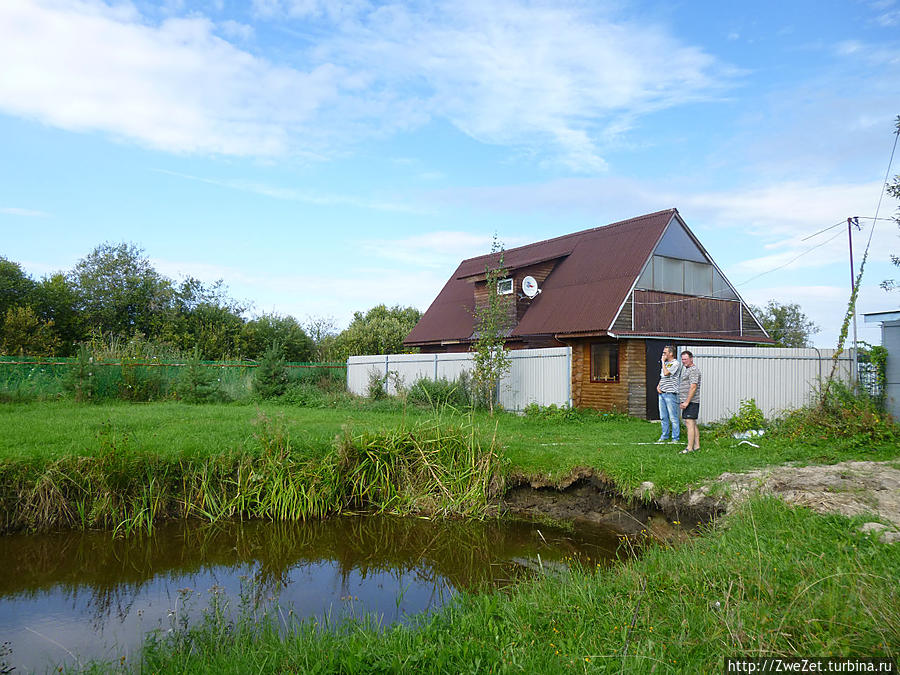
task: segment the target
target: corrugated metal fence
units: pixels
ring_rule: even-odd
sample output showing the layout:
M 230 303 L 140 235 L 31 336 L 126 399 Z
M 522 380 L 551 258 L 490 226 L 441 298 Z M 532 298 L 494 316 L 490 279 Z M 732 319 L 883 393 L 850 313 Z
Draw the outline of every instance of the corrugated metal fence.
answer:
M 560 406 L 571 405 L 571 347 L 554 348 L 510 350 L 511 364 L 510 371 L 500 384 L 499 401 L 506 410 L 520 410 L 531 403 L 546 406 L 553 404 Z M 405 386 L 410 386 L 418 379 L 436 379 L 445 378 L 452 381 L 465 371 L 472 371 L 472 353 L 449 353 L 445 354 L 402 354 L 349 357 L 347 367 L 347 387 L 353 394 L 366 395 L 371 373 L 384 380 L 387 372 L 396 373 L 396 378 Z M 386 384 L 388 393 L 395 394 L 395 377 L 389 377 Z
M 795 409 L 808 404 L 820 381 L 828 377 L 831 371 L 834 349 L 758 348 L 736 347 L 680 346 L 679 353 L 686 348 L 691 351 L 702 373 L 701 388 L 700 423 L 718 421 L 729 417 L 738 410 L 741 400 L 753 398 L 766 417 L 772 417 L 786 410 Z M 840 358 L 836 377 L 845 382 L 849 381 L 852 364 L 852 353 L 845 351 Z

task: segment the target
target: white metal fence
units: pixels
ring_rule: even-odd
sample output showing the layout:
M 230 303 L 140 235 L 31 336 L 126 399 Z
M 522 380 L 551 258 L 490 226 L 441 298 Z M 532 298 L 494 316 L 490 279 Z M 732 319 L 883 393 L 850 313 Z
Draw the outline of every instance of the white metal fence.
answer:
M 701 389 L 700 422 L 710 422 L 722 420 L 737 412 L 741 401 L 752 398 L 767 417 L 772 417 L 786 410 L 795 409 L 809 403 L 820 381 L 828 377 L 831 371 L 835 349 L 758 348 L 738 347 L 681 346 L 678 352 L 687 349 L 691 351 L 702 374 Z M 840 357 L 836 378 L 849 382 L 852 365 L 852 352 L 845 351 Z
M 510 350 L 511 368 L 500 384 L 499 401 L 506 410 L 521 410 L 532 402 L 545 407 L 552 404 L 560 406 L 571 405 L 571 347 L 556 348 Z M 365 356 L 353 356 L 348 359 L 347 376 L 347 389 L 355 394 L 366 396 L 371 375 L 384 380 L 388 371 L 397 376 L 387 377 L 386 386 L 388 393 L 395 394 L 395 378 L 405 386 L 410 386 L 418 379 L 436 379 L 445 378 L 452 381 L 465 371 L 471 371 L 473 357 L 472 353 L 447 353 L 443 354 L 404 354 Z

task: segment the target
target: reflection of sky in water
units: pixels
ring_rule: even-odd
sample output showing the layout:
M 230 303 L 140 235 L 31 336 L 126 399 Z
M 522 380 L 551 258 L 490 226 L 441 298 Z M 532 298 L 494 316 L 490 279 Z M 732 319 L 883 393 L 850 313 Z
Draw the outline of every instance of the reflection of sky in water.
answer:
M 383 625 L 399 622 L 447 603 L 459 586 L 506 583 L 524 569 L 536 570 L 536 555 L 559 570 L 561 560 L 577 552 L 566 532 L 558 536 L 567 546 L 552 548 L 544 540 L 550 531 L 543 525 L 540 539 L 534 535 L 535 525 L 491 526 L 474 539 L 455 540 L 438 525 L 420 525 L 429 531 L 411 534 L 408 526 L 393 540 L 389 528 L 373 519 L 377 551 L 367 554 L 369 531 L 356 541 L 345 538 L 360 535 L 358 521 L 349 533 L 339 523 L 316 525 L 316 535 L 296 547 L 294 556 L 273 560 L 256 547 L 242 554 L 236 552 L 247 527 L 256 536 L 265 531 L 266 524 L 233 525 L 229 531 L 212 534 L 217 546 L 213 562 L 198 558 L 192 538 L 172 535 L 167 540 L 182 539 L 156 561 L 138 544 L 111 542 L 106 533 L 72 533 L 58 537 L 81 538 L 76 545 L 82 559 L 68 568 L 58 562 L 74 549 L 57 547 L 52 540 L 35 553 L 26 534 L 4 539 L 11 544 L 0 548 L 0 569 L 11 570 L 13 556 L 20 575 L 0 579 L 0 642 L 9 643 L 13 653 L 1 658 L 20 672 L 54 670 L 59 664 L 97 659 L 111 662 L 132 653 L 150 630 L 167 631 L 182 620 L 196 621 L 208 607 L 214 586 L 219 588 L 234 615 L 243 596 L 253 598 L 260 609 L 280 607 L 282 620 L 310 618 L 332 625 L 347 617 L 372 616 Z M 105 562 L 91 553 L 92 547 L 104 547 Z M 107 566 L 100 575 L 91 564 Z M 116 547 L 122 550 L 110 556 L 109 548 Z M 79 572 L 91 579 L 79 582 Z M 281 543 L 282 530 L 273 535 Z M 43 561 L 50 572 L 39 569 Z
M 127 593 L 127 605 L 112 606 L 108 615 L 98 617 L 89 593 L 73 593 L 53 588 L 29 598 L 3 599 L 0 617 L 0 636 L 12 645 L 13 653 L 7 657 L 8 663 L 23 671 L 53 669 L 62 662 L 71 663 L 92 659 L 115 660 L 139 646 L 146 632 L 156 629 L 167 631 L 176 621 L 173 610 L 194 620 L 200 617 L 210 598 L 213 586 L 221 587 L 233 611 L 239 602 L 243 577 L 253 576 L 253 566 L 237 566 L 174 578 L 154 578 L 131 595 Z M 347 616 L 359 617 L 372 612 L 382 624 L 399 622 L 410 616 L 438 607 L 451 597 L 453 592 L 443 578 L 423 584 L 423 575 L 415 572 L 373 572 L 364 577 L 355 569 L 344 575 L 334 562 L 323 562 L 290 569 L 287 586 L 260 601 L 271 607 L 275 601 L 287 618 L 292 610 L 297 617 L 333 622 Z M 179 589 L 192 589 L 186 604 Z

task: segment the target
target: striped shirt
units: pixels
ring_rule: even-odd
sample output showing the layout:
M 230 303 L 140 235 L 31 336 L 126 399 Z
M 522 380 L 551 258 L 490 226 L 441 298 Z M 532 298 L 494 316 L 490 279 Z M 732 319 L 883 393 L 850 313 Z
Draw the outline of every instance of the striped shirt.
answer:
M 662 362 L 661 374 L 659 386 L 662 393 L 678 393 L 679 389 L 679 378 L 681 370 L 681 364 L 676 358 L 671 361 Z
M 697 388 L 691 400 L 692 403 L 700 401 L 701 377 L 701 371 L 696 365 L 688 367 L 686 366 L 682 368 L 679 381 L 679 401 L 683 403 L 687 398 L 692 384 L 696 384 Z

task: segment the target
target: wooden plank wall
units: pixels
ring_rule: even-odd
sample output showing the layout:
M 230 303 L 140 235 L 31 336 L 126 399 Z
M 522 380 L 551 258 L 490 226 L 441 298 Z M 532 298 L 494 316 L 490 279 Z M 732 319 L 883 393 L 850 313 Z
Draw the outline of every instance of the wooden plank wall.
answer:
M 513 325 L 517 325 L 532 303 L 531 299 L 518 297 L 522 294 L 521 287 L 522 279 L 526 276 L 533 276 L 540 287 L 558 263 L 558 259 L 544 262 L 514 270 L 510 276 L 513 278 L 513 293 L 503 297 L 505 301 L 510 303 L 509 308 L 509 315 Z M 483 280 L 475 282 L 474 286 L 475 308 L 480 308 L 487 304 L 487 284 Z
M 670 333 L 714 333 L 726 336 L 730 334 L 737 336 L 741 334 L 741 303 L 737 302 L 656 291 L 636 290 L 634 294 L 634 330 Z
M 590 350 L 591 340 L 585 339 L 572 344 L 572 394 L 575 407 L 581 407 L 622 412 L 641 417 L 646 416 L 646 357 L 644 340 L 632 339 L 619 340 L 619 382 L 590 382 Z

